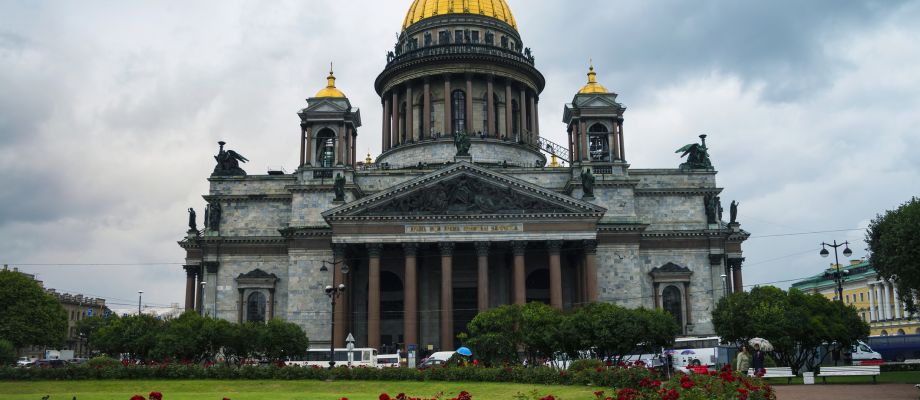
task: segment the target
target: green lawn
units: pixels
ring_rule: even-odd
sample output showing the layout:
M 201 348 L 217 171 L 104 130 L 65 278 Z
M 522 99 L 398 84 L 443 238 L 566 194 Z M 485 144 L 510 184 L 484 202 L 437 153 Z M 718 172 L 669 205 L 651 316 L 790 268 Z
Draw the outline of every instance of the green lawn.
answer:
M 448 400 L 462 390 L 470 392 L 474 399 L 502 400 L 511 399 L 518 393 L 529 393 L 535 389 L 540 395 L 552 394 L 567 400 L 592 400 L 594 388 L 588 387 L 479 383 L 435 382 L 367 382 L 345 381 L 330 382 L 310 381 L 56 381 L 52 382 L 0 382 L 0 400 L 38 400 L 45 395 L 51 395 L 51 400 L 71 400 L 75 395 L 78 400 L 128 400 L 135 394 L 147 395 L 151 391 L 162 391 L 165 400 L 200 400 L 229 398 L 233 400 L 339 400 L 342 396 L 352 400 L 376 400 L 383 391 L 394 397 L 401 392 L 414 396 L 433 397 L 441 391 Z
M 920 383 L 920 371 L 911 371 L 909 372 L 884 372 L 880 375 L 876 377 L 877 383 L 893 383 L 916 384 Z M 873 381 L 871 376 L 855 376 L 853 377 L 831 377 L 827 379 L 827 384 L 871 384 Z M 774 385 L 787 385 L 786 378 L 774 378 L 767 380 Z M 792 384 L 802 384 L 804 380 L 801 377 L 792 379 Z M 821 377 L 815 377 L 815 383 L 819 385 L 825 383 Z

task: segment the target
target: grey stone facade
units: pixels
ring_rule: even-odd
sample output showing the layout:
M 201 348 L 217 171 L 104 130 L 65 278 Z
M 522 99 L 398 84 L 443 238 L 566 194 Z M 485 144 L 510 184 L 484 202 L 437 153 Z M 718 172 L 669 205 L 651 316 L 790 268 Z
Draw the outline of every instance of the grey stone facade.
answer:
M 540 138 L 537 99 L 545 82 L 518 47 L 431 51 L 433 63 L 426 63 L 425 53 L 404 53 L 391 59 L 375 84 L 384 107 L 383 152 L 372 165 L 357 162 L 356 140 L 361 122 L 359 113 L 335 87 L 331 72 L 328 87 L 301 112 L 301 165 L 294 174 L 211 177 L 205 201 L 221 210 L 219 225 L 188 234 L 179 244 L 187 252 L 187 308 L 232 321 L 245 321 L 257 317 L 286 319 L 302 326 L 314 344 L 340 343 L 351 332 L 362 346 L 418 344 L 422 348 L 452 348 L 452 338 L 479 309 L 524 301 L 543 301 L 567 310 L 595 300 L 630 306 L 672 310 L 686 335 L 713 335 L 711 312 L 726 290 L 741 290 L 741 244 L 749 235 L 737 226 L 707 220 L 706 198 L 720 194 L 714 169 L 633 169 L 626 161 L 622 104 L 589 73 L 589 83 L 564 109 L 569 142 L 552 151 L 568 162 L 565 167 L 546 167 L 548 142 Z M 432 138 L 421 131 L 442 132 L 445 123 L 444 85 L 456 90 L 473 89 L 470 127 L 474 127 L 469 158 L 458 158 L 452 138 Z M 456 23 L 453 13 L 426 19 L 421 30 L 407 29 L 400 41 Z M 499 29 L 521 43 L 516 31 L 505 23 L 478 16 L 465 16 L 464 23 Z M 323 288 L 341 283 L 348 288 L 334 313 Z M 257 285 L 242 277 L 247 273 L 274 277 Z M 508 90 L 521 107 L 516 115 L 506 108 Z M 501 128 L 488 134 L 475 131 L 493 124 Z M 412 270 L 418 286 L 405 287 Z M 398 108 L 406 100 L 412 111 L 407 115 Z M 495 90 L 495 104 L 486 100 L 488 90 Z M 335 317 L 337 330 L 331 338 L 329 323 Z M 427 108 L 434 120 L 419 122 Z M 506 116 L 513 115 L 521 124 L 511 125 Z M 416 309 L 408 309 L 412 297 L 418 301 Z M 421 94 L 429 86 L 429 104 Z M 484 112 L 491 105 L 495 114 Z

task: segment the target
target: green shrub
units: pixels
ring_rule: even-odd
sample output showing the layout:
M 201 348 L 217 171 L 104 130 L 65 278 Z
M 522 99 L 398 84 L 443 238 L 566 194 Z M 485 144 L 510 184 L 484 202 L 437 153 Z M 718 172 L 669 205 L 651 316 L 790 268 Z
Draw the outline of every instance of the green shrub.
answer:
M 16 362 L 16 350 L 11 342 L 0 338 L 0 365 L 10 365 Z

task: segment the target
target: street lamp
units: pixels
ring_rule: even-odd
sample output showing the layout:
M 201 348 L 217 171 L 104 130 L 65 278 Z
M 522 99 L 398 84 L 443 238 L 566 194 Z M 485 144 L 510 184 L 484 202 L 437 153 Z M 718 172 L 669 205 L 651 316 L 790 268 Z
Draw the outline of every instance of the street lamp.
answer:
M 832 244 L 822 243 L 822 249 L 819 254 L 820 256 L 825 258 L 829 256 L 830 252 L 826 249 L 826 245 L 834 249 L 836 272 L 826 272 L 825 277 L 833 278 L 837 285 L 837 300 L 843 302 L 843 289 L 842 285 L 845 280 L 845 275 L 849 273 L 849 271 L 841 271 L 837 249 L 842 246 L 845 247 L 843 251 L 843 255 L 848 258 L 852 255 L 852 251 L 848 246 L 848 241 L 838 244 L 835 239 Z
M 138 316 L 142 315 L 141 314 L 141 301 L 143 292 L 144 291 L 140 290 L 138 292 L 139 297 L 138 302 Z
M 335 311 L 336 299 L 345 292 L 346 288 L 343 282 L 335 286 L 335 274 L 333 273 L 332 285 L 327 285 L 324 290 L 326 294 L 331 300 L 331 307 L 330 342 L 330 369 L 335 367 L 335 344 L 334 340 L 335 334 Z M 342 265 L 341 270 L 342 274 L 346 274 L 350 271 L 346 263 L 342 260 L 340 261 L 332 261 L 334 262 L 323 261 L 320 271 L 323 272 L 328 272 L 327 264 L 334 266 L 340 264 Z

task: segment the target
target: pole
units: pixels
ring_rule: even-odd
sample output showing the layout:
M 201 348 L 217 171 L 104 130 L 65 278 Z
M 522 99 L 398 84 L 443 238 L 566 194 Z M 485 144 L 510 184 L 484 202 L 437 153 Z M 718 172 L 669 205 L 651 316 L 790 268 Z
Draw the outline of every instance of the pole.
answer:
M 335 362 L 334 334 L 335 330 L 335 317 L 334 313 L 336 301 L 336 289 L 333 285 L 333 289 L 330 293 L 332 310 L 331 315 L 330 348 L 330 369 L 334 368 Z M 333 274 L 333 284 L 335 279 Z
M 140 317 L 141 313 L 141 303 L 142 295 L 143 291 L 138 291 L 139 296 L 138 301 L 138 314 Z
M 837 244 L 836 240 L 834 240 L 835 258 L 837 288 L 838 296 L 838 300 L 842 302 L 843 300 L 842 276 L 841 273 L 838 252 L 838 247 L 841 246 Z

